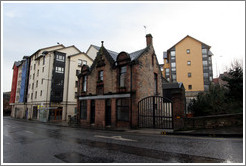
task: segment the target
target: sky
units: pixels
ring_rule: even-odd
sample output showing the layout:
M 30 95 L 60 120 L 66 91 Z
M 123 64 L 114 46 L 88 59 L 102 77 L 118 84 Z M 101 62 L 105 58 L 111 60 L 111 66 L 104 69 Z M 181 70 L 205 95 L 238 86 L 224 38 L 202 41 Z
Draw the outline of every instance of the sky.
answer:
M 104 48 L 118 52 L 125 51 L 129 53 L 139 50 L 146 47 L 146 40 L 145 35 L 149 33 L 153 35 L 153 43 L 159 63 L 163 64 L 163 52 L 167 50 L 188 35 L 210 46 L 213 54 L 213 67 L 214 77 L 226 70 L 226 67 L 230 67 L 231 62 L 236 59 L 244 62 L 245 50 L 245 1 L 195 1 L 155 2 L 151 1 L 147 2 L 97 2 L 51 2 L 5 2 L 1 1 L 1 66 L 2 88 L 3 92 L 11 91 L 12 75 L 13 73 L 12 68 L 15 61 L 22 60 L 23 56 L 29 56 L 39 49 L 55 45 L 59 42 L 65 46 L 69 46 L 74 45 L 83 52 L 86 52 L 91 44 L 101 46 L 101 41 L 104 41 Z

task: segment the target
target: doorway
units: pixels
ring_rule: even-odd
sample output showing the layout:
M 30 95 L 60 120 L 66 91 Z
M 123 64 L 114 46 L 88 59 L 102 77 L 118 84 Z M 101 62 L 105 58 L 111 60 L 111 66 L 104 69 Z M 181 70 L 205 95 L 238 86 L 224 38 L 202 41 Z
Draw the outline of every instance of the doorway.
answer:
M 111 100 L 109 99 L 107 99 L 105 105 L 105 124 L 106 126 L 110 126 L 111 124 Z

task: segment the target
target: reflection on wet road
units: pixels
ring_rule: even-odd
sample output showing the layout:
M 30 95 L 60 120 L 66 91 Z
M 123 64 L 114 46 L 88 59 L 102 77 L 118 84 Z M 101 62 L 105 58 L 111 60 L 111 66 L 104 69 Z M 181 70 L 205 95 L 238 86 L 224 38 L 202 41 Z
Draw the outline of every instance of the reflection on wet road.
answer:
M 235 162 L 239 163 L 243 161 L 242 159 L 243 149 L 242 147 L 243 143 L 242 139 L 225 139 L 197 138 L 177 136 L 146 135 L 142 134 L 119 132 L 112 131 L 94 130 L 53 126 L 45 124 L 18 121 L 6 118 L 4 119 L 3 132 L 3 162 L 6 163 L 88 163 L 216 163 Z

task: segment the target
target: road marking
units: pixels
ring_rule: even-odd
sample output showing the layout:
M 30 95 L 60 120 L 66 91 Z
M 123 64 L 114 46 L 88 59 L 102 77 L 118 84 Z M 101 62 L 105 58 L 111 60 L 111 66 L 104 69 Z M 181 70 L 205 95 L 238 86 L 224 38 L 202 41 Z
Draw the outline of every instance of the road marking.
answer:
M 120 136 L 111 136 L 111 137 L 99 135 L 95 135 L 94 137 L 103 138 L 111 139 L 123 141 L 131 141 L 136 142 L 136 140 L 129 139 L 125 138 L 123 138 Z
M 25 130 L 25 132 L 33 134 L 33 132 Z

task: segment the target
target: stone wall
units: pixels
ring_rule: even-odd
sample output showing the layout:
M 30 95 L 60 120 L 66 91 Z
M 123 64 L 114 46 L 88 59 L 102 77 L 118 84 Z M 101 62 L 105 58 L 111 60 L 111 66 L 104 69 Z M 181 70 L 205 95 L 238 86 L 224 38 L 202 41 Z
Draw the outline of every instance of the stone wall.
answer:
M 220 115 L 208 116 L 196 117 L 188 118 L 184 118 L 184 124 L 185 124 L 184 128 L 187 129 L 194 129 L 211 128 L 225 127 L 234 126 L 242 126 L 243 124 L 243 114 L 241 113 L 237 114 L 230 114 Z

